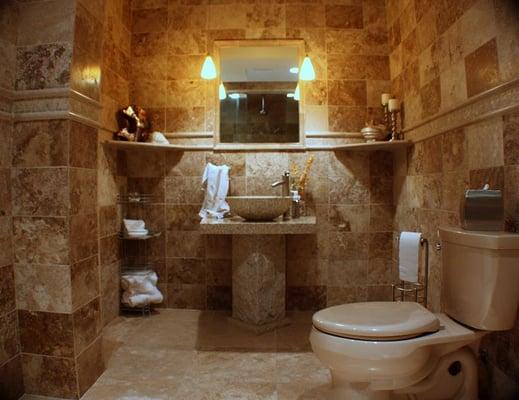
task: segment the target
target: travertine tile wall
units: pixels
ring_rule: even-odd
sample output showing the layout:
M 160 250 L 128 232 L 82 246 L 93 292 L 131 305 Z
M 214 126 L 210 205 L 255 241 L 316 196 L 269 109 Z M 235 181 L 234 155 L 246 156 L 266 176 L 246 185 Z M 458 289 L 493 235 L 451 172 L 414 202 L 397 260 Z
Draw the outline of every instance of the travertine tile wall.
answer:
M 78 398 L 98 375 L 100 367 L 97 362 L 101 357 L 100 341 L 96 340 L 100 331 L 100 320 L 96 203 L 96 129 L 72 121 L 56 119 L 15 123 L 11 153 L 13 170 L 12 174 L 14 269 L 25 389 L 26 393 L 68 398 Z M 93 53 L 92 57 L 100 57 L 87 44 L 88 33 L 83 30 L 92 24 L 88 14 L 75 2 L 57 0 L 19 3 L 17 51 L 16 90 L 32 90 L 73 87 L 79 89 L 77 76 L 71 80 L 72 74 L 85 67 L 81 51 Z
M 22 367 L 18 326 L 18 317 L 16 309 L 14 274 L 13 268 L 12 225 L 11 176 L 11 142 L 12 122 L 0 117 L 0 398 L 11 399 L 18 399 L 24 392 Z M 0 53 L 2 57 L 2 62 L 0 68 L 0 89 L 13 90 L 15 81 L 16 43 L 17 32 L 14 22 L 17 18 L 17 9 L 15 1 L 5 1 L 0 4 Z M 3 97 L 0 91 L 0 111 L 7 113 L 11 111 L 11 102 Z
M 439 2 L 388 0 L 387 5 L 392 91 L 403 100 L 405 119 L 404 127 L 412 129 L 407 135 L 413 136 L 412 126 L 442 111 L 447 110 L 478 94 L 517 77 L 519 73 L 517 54 L 519 31 L 519 6 L 512 1 L 500 0 L 437 1 Z M 441 310 L 441 255 L 432 250 L 438 239 L 437 230 L 440 225 L 460 226 L 459 211 L 464 188 L 480 187 L 487 183 L 504 191 L 506 211 L 509 217 L 519 220 L 519 115 L 507 114 L 437 135 L 417 143 L 405 154 L 398 154 L 395 158 L 394 192 L 396 209 L 394 225 L 395 231 L 416 230 L 423 232 L 431 241 L 430 304 L 434 310 Z M 519 392 L 518 321 L 513 331 L 486 336 L 482 347 L 486 354 L 481 363 L 480 399 L 514 398 Z
M 307 131 L 359 131 L 370 114 L 378 115 L 380 93 L 389 88 L 389 64 L 384 2 L 379 0 L 347 2 L 317 1 L 311 3 L 286 1 L 265 2 L 243 1 L 206 1 L 188 2 L 160 0 L 148 2 L 133 1 L 131 100 L 153 111 L 156 129 L 171 132 L 196 131 L 213 131 L 215 95 L 214 87 L 200 79 L 200 67 L 206 54 L 211 52 L 214 39 L 303 39 L 316 68 L 317 80 L 308 86 L 306 102 Z
M 311 131 L 359 131 L 369 115 L 378 115 L 379 94 L 389 88 L 389 64 L 384 1 L 332 2 L 222 2 L 204 1 L 200 2 L 134 1 L 132 16 L 132 67 L 131 100 L 152 112 L 155 129 L 171 132 L 214 131 L 214 87 L 199 78 L 203 57 L 211 51 L 214 39 L 298 38 L 304 39 L 317 71 L 317 80 L 309 86 L 306 99 L 306 130 Z M 308 197 L 311 213 L 318 215 L 319 235 L 297 236 L 288 238 L 288 309 L 314 309 L 345 301 L 388 298 L 391 275 L 392 169 L 391 156 L 384 154 L 356 154 L 317 152 Z M 233 153 L 187 152 L 162 155 L 128 154 L 128 188 L 153 191 L 159 199 L 152 212 L 151 225 L 166 233 L 152 245 L 168 307 L 223 309 L 231 306 L 231 237 L 203 237 L 198 231 L 198 212 L 203 196 L 199 186 L 206 161 L 231 164 L 233 194 L 261 194 L 278 193 L 269 186 L 294 162 L 301 167 L 310 153 Z
M 310 213 L 318 217 L 318 234 L 289 236 L 287 240 L 287 308 L 292 309 L 308 310 L 348 301 L 387 299 L 390 294 L 392 246 L 392 156 L 385 153 L 344 153 L 322 152 L 303 153 L 265 152 L 258 153 L 168 152 L 167 154 L 147 153 L 129 154 L 128 159 L 128 188 L 156 194 L 157 203 L 150 207 L 147 222 L 150 228 L 164 232 L 161 237 L 153 240 L 150 253 L 156 262 L 160 279 L 160 288 L 166 296 L 165 305 L 172 308 L 229 309 L 231 305 L 231 237 L 200 235 L 198 213 L 203 197 L 201 189 L 201 175 L 206 161 L 231 165 L 231 194 L 276 194 L 280 190 L 269 186 L 291 165 L 296 164 L 301 169 L 310 153 L 315 156 L 307 197 Z
M 390 50 L 390 70 L 393 94 L 404 100 L 405 126 L 409 127 L 420 121 L 441 111 L 448 109 L 473 96 L 517 76 L 519 69 L 517 53 L 519 30 L 517 23 L 517 6 L 513 0 L 473 0 L 451 1 L 403 0 L 387 0 L 388 37 Z
M 0 266 L 2 272 L 1 315 L 8 323 L 2 324 L 0 398 L 19 398 L 24 389 L 19 384 L 23 368 L 23 381 L 26 393 L 63 398 L 79 398 L 104 370 L 100 336 L 101 328 L 118 314 L 118 247 L 106 248 L 103 240 L 118 221 L 102 207 L 114 203 L 119 186 L 116 154 L 105 152 L 99 142 L 111 134 L 106 131 L 67 119 L 28 120 L 14 123 L 13 132 L 3 122 L 1 133 L 3 139 L 1 165 L 2 186 L 7 188 L 0 197 L 2 225 L 6 231 L 2 236 L 2 259 Z M 128 40 L 129 2 L 121 0 L 106 2 L 48 0 L 44 1 L 2 3 L 2 52 L 13 55 L 16 67 L 2 75 L 2 87 L 19 90 L 73 89 L 104 106 L 104 120 L 114 121 L 112 110 L 128 101 L 127 74 L 118 71 L 125 71 L 128 63 L 118 44 L 125 35 Z M 15 287 L 17 312 L 11 313 L 14 303 Z M 105 84 L 102 93 L 100 89 L 101 73 Z M 13 40 L 6 46 L 4 40 L 12 36 Z M 111 130 L 114 126 L 104 124 L 105 129 Z M 4 13 L 4 3 L 11 7 Z M 11 86 L 6 84 L 9 75 L 12 82 Z M 98 213 L 102 218 L 98 230 Z M 14 356 L 21 348 L 21 357 Z M 46 108 L 51 113 L 59 109 Z

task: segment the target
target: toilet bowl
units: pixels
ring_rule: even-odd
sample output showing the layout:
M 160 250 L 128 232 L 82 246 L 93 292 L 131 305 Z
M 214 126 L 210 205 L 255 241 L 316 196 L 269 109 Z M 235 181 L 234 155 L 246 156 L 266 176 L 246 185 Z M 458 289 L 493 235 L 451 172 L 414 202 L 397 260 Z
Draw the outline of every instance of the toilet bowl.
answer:
M 432 313 L 420 304 L 413 302 L 371 302 L 346 304 L 330 307 L 314 314 L 310 340 L 312 349 L 321 362 L 330 369 L 332 378 L 331 399 L 365 400 L 412 399 L 442 399 L 477 400 L 477 360 L 473 350 L 485 334 L 491 331 L 511 329 L 514 325 L 519 299 L 519 234 L 484 232 L 468 232 L 451 228 L 441 228 L 445 299 L 447 313 Z
M 328 308 L 314 315 L 310 339 L 313 350 L 322 363 L 330 368 L 335 389 L 348 384 L 348 398 L 352 398 L 352 391 L 364 393 L 395 390 L 410 387 L 420 382 L 434 371 L 442 357 L 478 340 L 485 332 L 471 330 L 456 322 L 444 314 L 433 314 L 417 303 L 368 302 L 348 304 Z M 368 321 L 380 321 L 374 328 Z M 365 319 L 365 324 L 359 323 L 359 319 Z M 340 324 L 340 320 L 353 322 Z M 367 398 L 382 398 L 380 397 L 363 397 Z

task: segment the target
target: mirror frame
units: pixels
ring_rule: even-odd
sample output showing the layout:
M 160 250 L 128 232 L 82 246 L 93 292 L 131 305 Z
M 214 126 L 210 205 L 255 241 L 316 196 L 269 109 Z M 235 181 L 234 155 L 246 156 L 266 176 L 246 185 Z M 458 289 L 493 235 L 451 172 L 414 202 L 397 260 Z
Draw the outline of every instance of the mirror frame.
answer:
M 298 65 L 300 67 L 305 55 L 305 42 L 301 39 L 277 39 L 273 40 L 263 39 L 246 39 L 242 40 L 215 40 L 213 44 L 213 50 L 218 76 L 214 85 L 215 110 L 214 133 L 214 150 L 305 150 L 304 107 L 305 82 L 299 80 L 300 89 L 299 112 L 299 141 L 290 143 L 221 143 L 220 138 L 220 102 L 218 89 L 221 78 L 221 64 L 220 51 L 222 48 L 237 47 L 279 47 L 281 46 L 298 48 Z

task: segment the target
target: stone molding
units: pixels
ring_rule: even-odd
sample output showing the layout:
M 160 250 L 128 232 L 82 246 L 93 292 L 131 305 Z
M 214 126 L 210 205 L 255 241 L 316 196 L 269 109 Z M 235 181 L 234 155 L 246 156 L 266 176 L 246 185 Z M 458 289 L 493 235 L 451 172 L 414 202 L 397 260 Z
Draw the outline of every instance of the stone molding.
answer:
M 0 111 L 0 120 L 13 121 L 30 121 L 60 119 L 70 119 L 92 127 L 99 128 L 100 126 L 99 120 L 102 107 L 101 103 L 75 90 L 68 88 L 53 88 L 37 90 L 25 90 L 19 91 L 0 88 L 0 99 L 10 103 L 10 112 L 6 111 Z
M 445 132 L 481 122 L 485 120 L 519 110 L 519 77 L 473 97 L 456 106 L 439 113 L 408 128 L 403 129 L 406 139 L 414 142 L 418 142 Z

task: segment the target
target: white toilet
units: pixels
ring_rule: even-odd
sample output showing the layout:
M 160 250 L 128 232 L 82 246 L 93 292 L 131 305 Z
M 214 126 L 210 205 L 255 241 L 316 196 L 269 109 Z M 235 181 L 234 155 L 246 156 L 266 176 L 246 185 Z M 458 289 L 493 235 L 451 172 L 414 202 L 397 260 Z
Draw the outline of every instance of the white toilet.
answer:
M 314 352 L 324 365 L 330 368 L 332 377 L 332 388 L 329 398 L 346 400 L 367 399 L 448 399 L 477 400 L 477 359 L 472 348 L 476 348 L 481 337 L 487 332 L 511 329 L 514 325 L 519 301 L 519 235 L 499 232 L 474 232 L 451 228 L 439 228 L 442 242 L 444 314 L 434 314 L 419 304 L 412 302 L 372 302 L 345 304 L 324 309 L 314 314 L 310 341 Z

